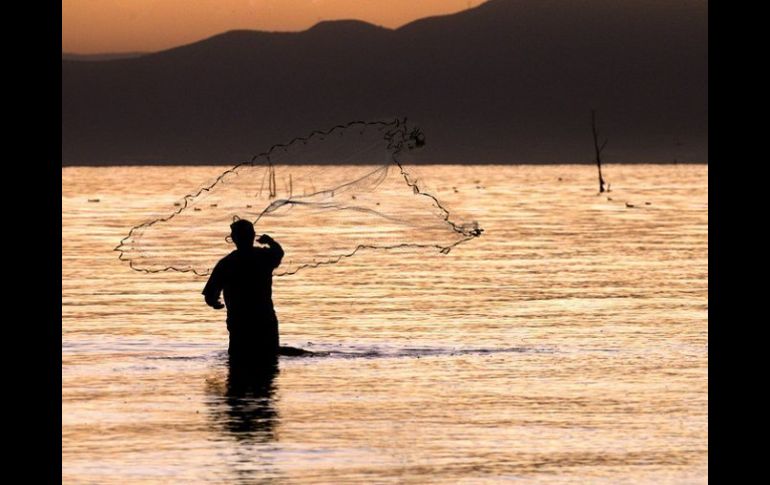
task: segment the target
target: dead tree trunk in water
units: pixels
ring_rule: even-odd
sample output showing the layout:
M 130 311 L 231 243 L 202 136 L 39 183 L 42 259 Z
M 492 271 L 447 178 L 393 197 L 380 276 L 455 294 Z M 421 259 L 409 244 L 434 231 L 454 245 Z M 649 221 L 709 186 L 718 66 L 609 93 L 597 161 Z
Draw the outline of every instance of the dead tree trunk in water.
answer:
M 592 126 L 592 130 L 595 150 L 596 160 L 598 170 L 599 186 L 599 193 L 605 192 L 605 182 L 602 176 L 601 169 L 601 160 L 600 156 L 602 151 L 606 145 L 608 140 L 606 138 L 603 143 L 599 147 L 598 140 L 598 136 L 596 128 L 595 117 L 595 111 L 591 109 Z

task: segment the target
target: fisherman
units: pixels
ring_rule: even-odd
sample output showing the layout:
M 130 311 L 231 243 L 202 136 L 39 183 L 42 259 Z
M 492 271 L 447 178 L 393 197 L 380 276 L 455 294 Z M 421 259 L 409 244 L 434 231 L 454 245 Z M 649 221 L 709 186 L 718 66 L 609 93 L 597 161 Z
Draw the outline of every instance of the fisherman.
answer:
M 227 308 L 227 327 L 229 334 L 229 345 L 228 352 L 231 359 L 247 359 L 270 360 L 275 359 L 279 352 L 279 342 L 278 323 L 272 300 L 272 271 L 280 265 L 284 252 L 280 245 L 267 234 L 261 235 L 257 242 L 265 247 L 253 246 L 256 236 L 253 224 L 247 220 L 239 219 L 231 224 L 231 237 L 236 246 L 235 250 L 220 260 L 214 268 L 205 287 L 202 292 L 208 305 L 215 309 Z M 224 293 L 224 305 L 220 299 L 220 293 Z

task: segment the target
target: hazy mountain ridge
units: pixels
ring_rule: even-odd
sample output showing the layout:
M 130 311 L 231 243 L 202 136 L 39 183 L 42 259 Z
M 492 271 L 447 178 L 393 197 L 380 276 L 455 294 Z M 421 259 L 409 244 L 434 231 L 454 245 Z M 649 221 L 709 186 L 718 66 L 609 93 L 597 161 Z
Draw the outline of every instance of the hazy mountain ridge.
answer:
M 606 162 L 707 162 L 707 10 L 705 2 L 669 2 L 641 0 L 633 8 L 610 1 L 546 0 L 494 0 L 458 14 L 420 19 L 395 30 L 356 21 L 329 21 L 300 32 L 231 31 L 188 45 L 139 57 L 100 62 L 62 61 L 62 164 L 177 163 L 228 163 L 245 160 L 274 143 L 350 120 L 408 116 L 424 129 L 428 141 L 421 159 L 439 163 L 591 162 L 593 148 L 590 130 L 590 108 L 597 109 L 600 132 L 608 138 Z
M 98 61 L 104 61 L 140 57 L 149 53 L 145 52 L 134 52 L 112 53 L 84 54 L 62 52 L 62 61 L 85 61 L 89 62 Z

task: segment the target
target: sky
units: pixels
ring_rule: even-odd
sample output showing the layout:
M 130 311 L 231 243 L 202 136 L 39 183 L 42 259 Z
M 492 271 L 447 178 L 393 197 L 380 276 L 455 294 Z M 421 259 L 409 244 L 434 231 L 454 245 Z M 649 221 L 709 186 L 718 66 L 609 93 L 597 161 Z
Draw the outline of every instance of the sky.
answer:
M 484 0 L 62 0 L 62 52 L 83 54 L 131 52 L 152 52 L 190 43 L 230 30 L 240 29 L 278 31 L 297 31 L 304 30 L 323 20 L 356 19 L 391 28 L 395 28 L 417 19 L 429 16 L 454 13 L 481 4 Z

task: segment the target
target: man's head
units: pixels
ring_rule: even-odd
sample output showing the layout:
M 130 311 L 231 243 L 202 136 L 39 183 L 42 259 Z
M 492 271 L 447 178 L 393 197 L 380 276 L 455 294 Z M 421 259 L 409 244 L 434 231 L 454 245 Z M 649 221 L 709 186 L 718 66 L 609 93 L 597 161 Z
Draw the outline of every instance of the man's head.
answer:
M 252 247 L 255 239 L 255 231 L 253 225 L 249 220 L 239 219 L 231 224 L 231 237 L 237 248 L 240 249 Z

